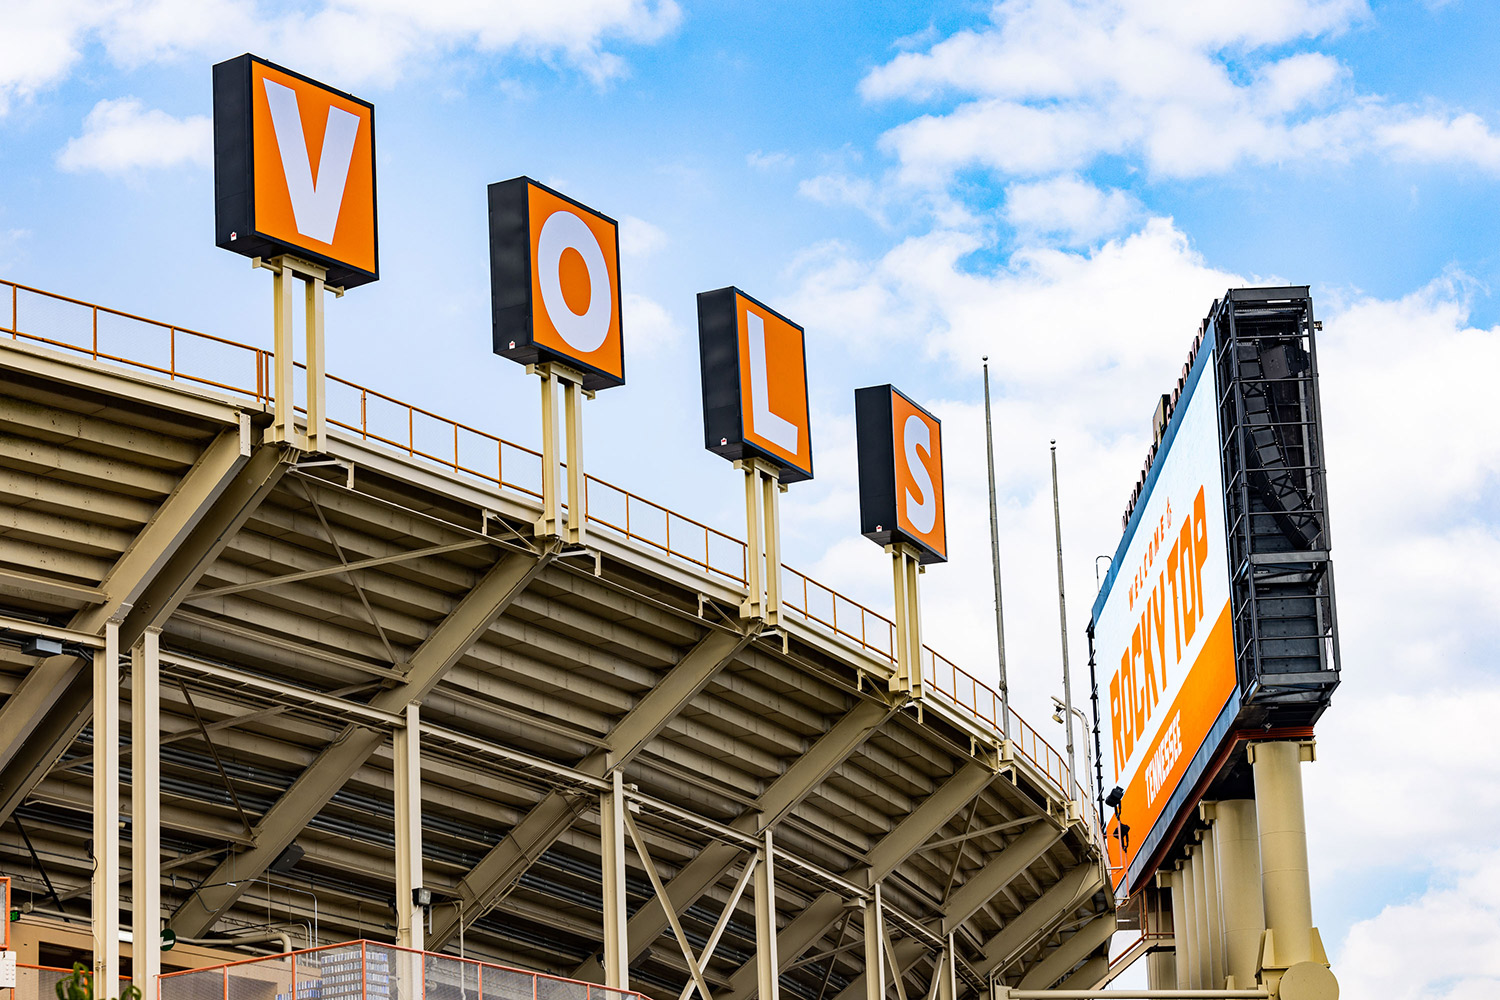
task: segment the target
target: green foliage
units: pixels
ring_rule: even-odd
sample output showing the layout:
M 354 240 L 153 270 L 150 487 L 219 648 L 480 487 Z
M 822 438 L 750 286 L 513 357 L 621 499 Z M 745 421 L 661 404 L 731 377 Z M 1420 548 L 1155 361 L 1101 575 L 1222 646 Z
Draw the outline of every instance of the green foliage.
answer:
M 94 1000 L 91 974 L 88 968 L 81 963 L 75 962 L 71 974 L 55 983 L 56 1000 Z M 136 985 L 130 984 L 123 989 L 118 1000 L 142 1000 L 143 993 Z

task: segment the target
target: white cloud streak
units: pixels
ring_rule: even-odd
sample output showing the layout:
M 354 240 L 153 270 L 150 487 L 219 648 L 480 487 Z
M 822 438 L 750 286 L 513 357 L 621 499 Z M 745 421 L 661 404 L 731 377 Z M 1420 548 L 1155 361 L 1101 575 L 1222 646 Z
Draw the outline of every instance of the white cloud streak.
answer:
M 512 0 L 434 0 L 415 4 L 400 0 L 328 0 L 308 6 L 252 0 L 19 0 L 6 6 L 4 31 L 0 31 L 0 116 L 17 100 L 27 100 L 65 80 L 77 65 L 86 46 L 97 42 L 113 63 L 126 68 L 180 58 L 217 58 L 248 50 L 347 88 L 387 86 L 435 59 L 466 51 L 485 57 L 504 56 L 568 64 L 601 86 L 628 70 L 614 45 L 654 43 L 673 31 L 682 19 L 676 0 L 559 0 L 543 4 Z
M 180 119 L 156 109 L 147 109 L 134 97 L 100 101 L 84 119 L 82 135 L 69 140 L 57 157 L 58 166 L 67 172 L 97 171 L 116 174 L 144 169 L 173 167 L 182 165 L 207 166 L 212 163 L 212 125 L 208 116 L 192 116 Z

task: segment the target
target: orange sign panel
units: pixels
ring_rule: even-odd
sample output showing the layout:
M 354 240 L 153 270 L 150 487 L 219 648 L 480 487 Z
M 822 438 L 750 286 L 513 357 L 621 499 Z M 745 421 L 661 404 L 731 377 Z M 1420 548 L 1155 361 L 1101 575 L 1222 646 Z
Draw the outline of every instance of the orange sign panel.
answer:
M 862 534 L 880 544 L 905 543 L 917 546 L 922 563 L 946 561 L 946 525 L 940 420 L 888 384 L 856 390 L 856 417 Z
M 218 245 L 249 256 L 270 256 L 289 252 L 328 266 L 330 284 L 352 286 L 378 278 L 373 105 L 249 55 L 215 66 L 215 142 Z
M 582 371 L 586 388 L 595 389 L 624 384 L 624 367 L 619 260 L 618 226 L 615 221 L 523 176 L 489 186 L 493 331 L 495 353 L 525 364 L 557 362 Z
M 777 465 L 784 483 L 812 478 L 812 449 L 803 328 L 732 286 L 698 295 L 700 350 L 704 396 L 705 442 L 708 449 L 733 460 L 756 456 Z

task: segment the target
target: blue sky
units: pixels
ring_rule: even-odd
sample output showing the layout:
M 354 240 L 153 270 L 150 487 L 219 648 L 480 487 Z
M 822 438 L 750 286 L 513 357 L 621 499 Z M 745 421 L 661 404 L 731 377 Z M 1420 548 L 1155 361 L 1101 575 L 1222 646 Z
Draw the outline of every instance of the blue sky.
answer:
M 1264 280 L 1312 284 L 1319 313 L 1345 681 L 1320 731 L 1319 762 L 1307 768 L 1317 918 L 1348 997 L 1470 998 L 1500 988 L 1500 747 L 1495 639 L 1500 638 L 1500 451 L 1489 401 L 1500 348 L 1494 222 L 1500 211 L 1500 7 L 1471 1 L 1386 4 L 1347 0 L 1010 0 L 1000 3 L 693 3 L 687 0 L 580 0 L 547 4 L 351 0 L 302 6 L 239 0 L 12 0 L 0 36 L 0 276 L 269 346 L 269 277 L 213 246 L 209 66 L 249 49 L 376 103 L 383 280 L 328 305 L 330 370 L 527 444 L 539 439 L 534 386 L 518 367 L 489 354 L 484 185 L 524 172 L 621 220 L 629 382 L 588 406 L 589 471 L 735 533 L 742 524 L 735 473 L 701 448 L 693 294 L 732 282 L 807 326 L 817 478 L 785 496 L 786 560 L 880 608 L 890 605 L 885 557 L 857 534 L 851 390 L 891 380 L 944 419 L 952 561 L 924 577 L 926 638 L 977 675 L 993 677 L 978 356 L 993 356 L 1010 651 L 1017 706 L 1061 742 L 1044 706 L 1058 686 L 1046 441 L 1059 438 L 1074 662 L 1081 663 L 1095 554 L 1114 552 L 1122 509 L 1148 443 L 1150 406 L 1176 375 L 1198 321 L 1225 287 Z

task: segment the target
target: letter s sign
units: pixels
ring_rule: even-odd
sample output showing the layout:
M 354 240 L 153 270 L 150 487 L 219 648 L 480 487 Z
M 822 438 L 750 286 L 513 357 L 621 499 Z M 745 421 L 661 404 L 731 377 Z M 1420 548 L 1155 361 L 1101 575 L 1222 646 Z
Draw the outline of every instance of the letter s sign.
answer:
M 856 406 L 862 533 L 882 545 L 902 542 L 918 546 L 923 563 L 946 561 L 946 526 L 940 421 L 889 384 L 864 388 L 856 391 Z

